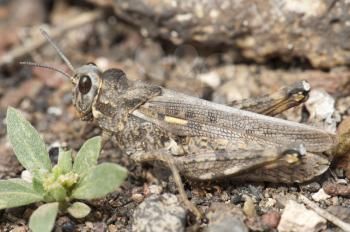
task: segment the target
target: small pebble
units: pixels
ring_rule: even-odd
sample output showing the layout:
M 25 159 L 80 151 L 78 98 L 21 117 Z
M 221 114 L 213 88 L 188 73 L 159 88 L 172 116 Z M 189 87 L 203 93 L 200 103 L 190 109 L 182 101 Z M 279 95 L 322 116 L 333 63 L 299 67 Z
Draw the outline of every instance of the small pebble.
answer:
M 301 184 L 300 187 L 303 191 L 313 192 L 317 192 L 321 187 L 321 185 L 317 182 L 310 182 L 312 183 Z
M 143 201 L 144 197 L 143 195 L 139 193 L 136 193 L 131 196 L 132 200 L 138 203 L 141 203 Z
M 244 222 L 246 218 L 245 217 L 241 209 L 231 204 L 216 202 L 211 205 L 207 212 L 207 216 L 209 220 L 208 226 L 206 232 L 214 232 L 218 231 L 223 232 L 232 232 L 230 231 L 239 232 L 248 232 L 248 229 Z
M 270 228 L 277 228 L 278 225 L 280 220 L 281 215 L 277 212 L 275 211 L 272 211 L 265 213 L 261 218 L 263 224 L 267 225 Z
M 59 217 L 56 222 L 57 228 L 61 228 L 61 231 L 64 232 L 71 232 L 75 231 L 76 227 L 76 225 L 73 220 L 72 221 L 69 217 L 65 216 L 61 216 L 63 217 Z
M 248 187 L 250 191 L 254 197 L 257 201 L 260 201 L 263 197 L 262 191 L 264 187 L 261 185 L 255 186 L 257 185 L 249 185 Z
M 150 194 L 154 194 L 158 195 L 162 193 L 163 189 L 160 185 L 151 185 L 148 187 L 149 193 Z
M 310 91 L 309 98 L 307 102 L 305 103 L 306 107 L 310 113 L 312 118 L 317 117 L 315 118 L 325 119 L 330 118 L 335 110 L 335 101 L 332 96 L 330 96 L 327 92 L 322 89 L 315 89 Z
M 52 106 L 48 108 L 47 113 L 55 116 L 61 116 L 62 114 L 62 109 L 58 107 L 54 107 Z
M 94 227 L 94 226 L 92 222 L 85 222 L 86 227 L 90 229 L 93 229 Z
M 336 174 L 338 178 L 344 178 L 345 177 L 344 172 L 344 170 L 340 168 L 335 168 L 335 174 Z
M 117 232 L 118 231 L 116 226 L 112 224 L 111 224 L 109 225 L 108 226 L 108 232 Z
M 331 200 L 333 206 L 338 206 L 339 204 L 339 198 L 337 197 L 332 197 Z
M 107 228 L 107 225 L 105 223 L 101 222 L 96 222 L 94 228 L 94 232 L 105 232 Z
M 251 197 L 247 196 L 245 196 L 245 200 L 246 199 L 244 204 L 243 209 L 244 212 L 247 217 L 256 217 L 257 215 L 254 203 Z
M 219 76 L 216 71 L 211 71 L 211 72 L 199 74 L 198 78 L 204 83 L 211 87 L 215 89 L 216 88 L 219 86 L 221 81 Z
M 323 188 L 322 187 L 319 191 L 313 194 L 311 195 L 313 196 L 311 196 L 314 201 L 318 202 L 323 201 L 332 197 L 326 193 L 325 192 Z
M 282 195 L 279 195 L 275 196 L 276 203 L 276 207 L 280 208 L 284 208 L 287 203 L 290 199 L 289 196 Z
M 278 232 L 297 232 L 301 231 L 316 232 L 321 231 L 326 229 L 326 225 L 327 221 L 312 210 L 308 210 L 305 206 L 296 202 L 297 201 L 289 200 L 282 214 L 280 222 L 278 226 Z
M 179 231 L 180 232 L 185 230 L 185 225 L 186 211 L 181 205 L 176 196 L 172 194 L 165 193 L 161 195 L 152 195 L 144 200 L 139 206 L 135 209 L 133 217 L 134 219 L 132 227 L 132 231 L 150 231 L 157 232 L 166 231 L 170 232 L 174 231 L 175 232 Z
M 332 196 L 349 196 L 350 194 L 350 189 L 349 185 L 345 184 L 341 184 L 332 182 L 326 182 L 323 184 L 323 188 L 326 193 Z
M 248 232 L 248 228 L 246 226 L 244 222 L 235 217 L 229 216 L 231 217 L 225 217 L 220 221 L 215 223 L 211 223 L 208 227 L 207 232 L 218 232 L 216 231 L 225 232 L 233 232 L 231 231 L 238 232 Z
M 76 227 L 75 223 L 71 220 L 68 221 L 61 226 L 62 232 L 71 232 L 75 231 L 75 227 Z
M 271 208 L 272 207 L 276 205 L 277 201 L 276 200 L 272 198 L 268 198 L 266 202 L 265 207 Z
M 238 204 L 244 202 L 244 200 L 242 196 L 238 194 L 234 194 L 236 195 L 232 195 L 231 198 L 231 203 L 236 204 Z
M 227 201 L 231 200 L 230 199 L 230 197 L 226 191 L 223 191 L 221 195 L 221 200 L 226 202 Z
M 335 102 L 334 98 L 327 93 L 327 92 L 322 89 L 315 89 L 310 92 L 308 101 L 304 104 L 310 114 L 309 120 L 316 122 L 316 125 L 331 132 L 336 132 L 336 126 L 340 119 L 339 115 L 335 111 Z

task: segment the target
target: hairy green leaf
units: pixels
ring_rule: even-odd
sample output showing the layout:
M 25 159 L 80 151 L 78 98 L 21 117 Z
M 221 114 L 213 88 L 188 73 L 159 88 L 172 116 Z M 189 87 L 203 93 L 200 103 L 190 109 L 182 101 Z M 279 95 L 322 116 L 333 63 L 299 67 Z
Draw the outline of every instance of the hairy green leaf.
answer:
M 38 193 L 39 194 L 44 196 L 45 192 L 43 185 L 43 183 L 39 180 L 37 178 L 33 178 L 32 183 L 32 184 L 34 191 Z
M 20 112 L 11 107 L 9 107 L 7 111 L 6 121 L 7 125 L 7 130 L 8 136 L 13 148 L 17 158 L 22 165 L 28 170 L 32 171 L 41 169 L 50 170 L 51 168 L 51 162 L 48 154 L 43 140 L 33 126 L 22 116 Z
M 56 201 L 55 203 L 51 203 L 45 204 L 36 209 L 31 216 L 29 222 L 29 228 L 34 232 L 49 232 L 53 229 L 56 217 L 58 212 L 58 207 L 59 205 Z
M 33 188 L 32 184 L 21 179 L 11 179 L 9 180 L 1 180 L 0 183 L 0 209 L 9 208 L 25 205 L 43 200 L 43 196 L 35 191 Z
M 91 199 L 98 198 L 102 197 L 111 192 L 112 192 L 118 188 L 127 176 L 127 170 L 119 165 L 110 163 L 103 163 L 98 165 L 93 169 L 85 176 L 81 180 L 74 189 L 72 193 L 72 197 L 78 199 Z
M 101 147 L 101 138 L 102 137 L 98 136 L 90 139 L 85 142 L 79 151 L 73 165 L 73 172 L 78 173 L 76 174 L 82 175 L 86 173 L 92 168 L 96 166 L 98 157 L 100 153 Z
M 72 169 L 72 151 L 70 150 L 66 151 L 60 151 L 58 158 L 58 165 L 62 170 L 64 174 L 70 172 Z
M 77 218 L 81 218 L 85 217 L 89 214 L 91 210 L 89 206 L 84 203 L 80 202 L 76 202 L 72 204 L 67 210 L 73 217 Z

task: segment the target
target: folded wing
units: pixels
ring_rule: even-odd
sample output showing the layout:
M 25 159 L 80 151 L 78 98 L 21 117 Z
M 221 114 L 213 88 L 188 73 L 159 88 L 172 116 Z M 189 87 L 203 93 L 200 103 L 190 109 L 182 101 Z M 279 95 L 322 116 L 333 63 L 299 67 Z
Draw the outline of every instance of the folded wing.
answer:
M 133 115 L 152 122 L 176 135 L 183 136 L 201 136 L 211 138 L 221 138 L 234 141 L 255 142 L 268 145 L 277 146 L 287 146 L 303 144 L 308 151 L 313 152 L 320 152 L 328 150 L 334 146 L 337 141 L 335 135 L 318 128 L 298 123 L 241 110 L 178 93 L 174 91 L 163 89 L 162 95 L 153 98 L 132 113 Z

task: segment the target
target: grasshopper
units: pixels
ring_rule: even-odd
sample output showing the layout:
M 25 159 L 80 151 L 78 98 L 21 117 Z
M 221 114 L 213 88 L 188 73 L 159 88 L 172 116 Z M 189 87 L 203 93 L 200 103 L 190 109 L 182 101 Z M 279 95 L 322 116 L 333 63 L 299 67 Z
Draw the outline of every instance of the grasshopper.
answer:
M 74 74 L 70 75 L 51 66 L 27 62 L 22 62 L 29 65 L 47 68 L 57 71 L 69 78 L 74 85 L 73 94 L 73 103 L 82 120 L 87 121 L 95 121 L 102 130 L 102 137 L 104 143 L 114 136 L 120 149 L 132 159 L 137 162 L 161 161 L 165 163 L 171 170 L 179 190 L 180 195 L 185 204 L 199 218 L 201 214 L 197 209 L 187 198 L 184 191 L 180 175 L 190 179 L 203 180 L 210 180 L 228 178 L 243 180 L 264 181 L 290 183 L 307 181 L 321 174 L 327 170 L 330 164 L 331 158 L 328 152 L 337 145 L 338 140 L 336 135 L 318 128 L 273 117 L 282 112 L 303 102 L 307 99 L 310 88 L 309 84 L 304 81 L 298 83 L 293 86 L 285 88 L 274 94 L 254 99 L 249 99 L 227 105 L 219 104 L 193 97 L 158 86 L 138 81 L 129 80 L 124 72 L 119 69 L 109 69 L 103 72 L 92 62 L 75 69 L 51 39 L 46 32 L 42 31 L 46 39 L 50 42 Z

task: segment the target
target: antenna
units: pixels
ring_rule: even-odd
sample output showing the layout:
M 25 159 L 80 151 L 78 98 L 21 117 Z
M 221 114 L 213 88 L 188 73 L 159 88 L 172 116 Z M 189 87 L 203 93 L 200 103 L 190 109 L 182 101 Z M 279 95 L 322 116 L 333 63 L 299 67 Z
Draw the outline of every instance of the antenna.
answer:
M 73 73 L 75 73 L 74 67 L 73 66 L 66 56 L 65 56 L 61 50 L 51 38 L 48 34 L 44 29 L 40 28 L 40 31 L 41 33 L 45 38 L 54 48 L 60 57 Z M 46 66 L 42 68 L 49 68 L 49 67 L 45 65 Z M 42 66 L 38 66 L 36 67 L 40 67 Z M 52 70 L 54 70 L 53 68 Z M 58 71 L 57 69 L 56 71 Z
M 41 64 L 36 63 L 27 61 L 22 61 L 24 62 L 18 62 L 22 65 L 25 65 L 37 67 L 44 68 L 55 71 L 69 78 L 70 79 L 72 79 L 70 75 L 65 72 L 54 67 L 49 65 Z

